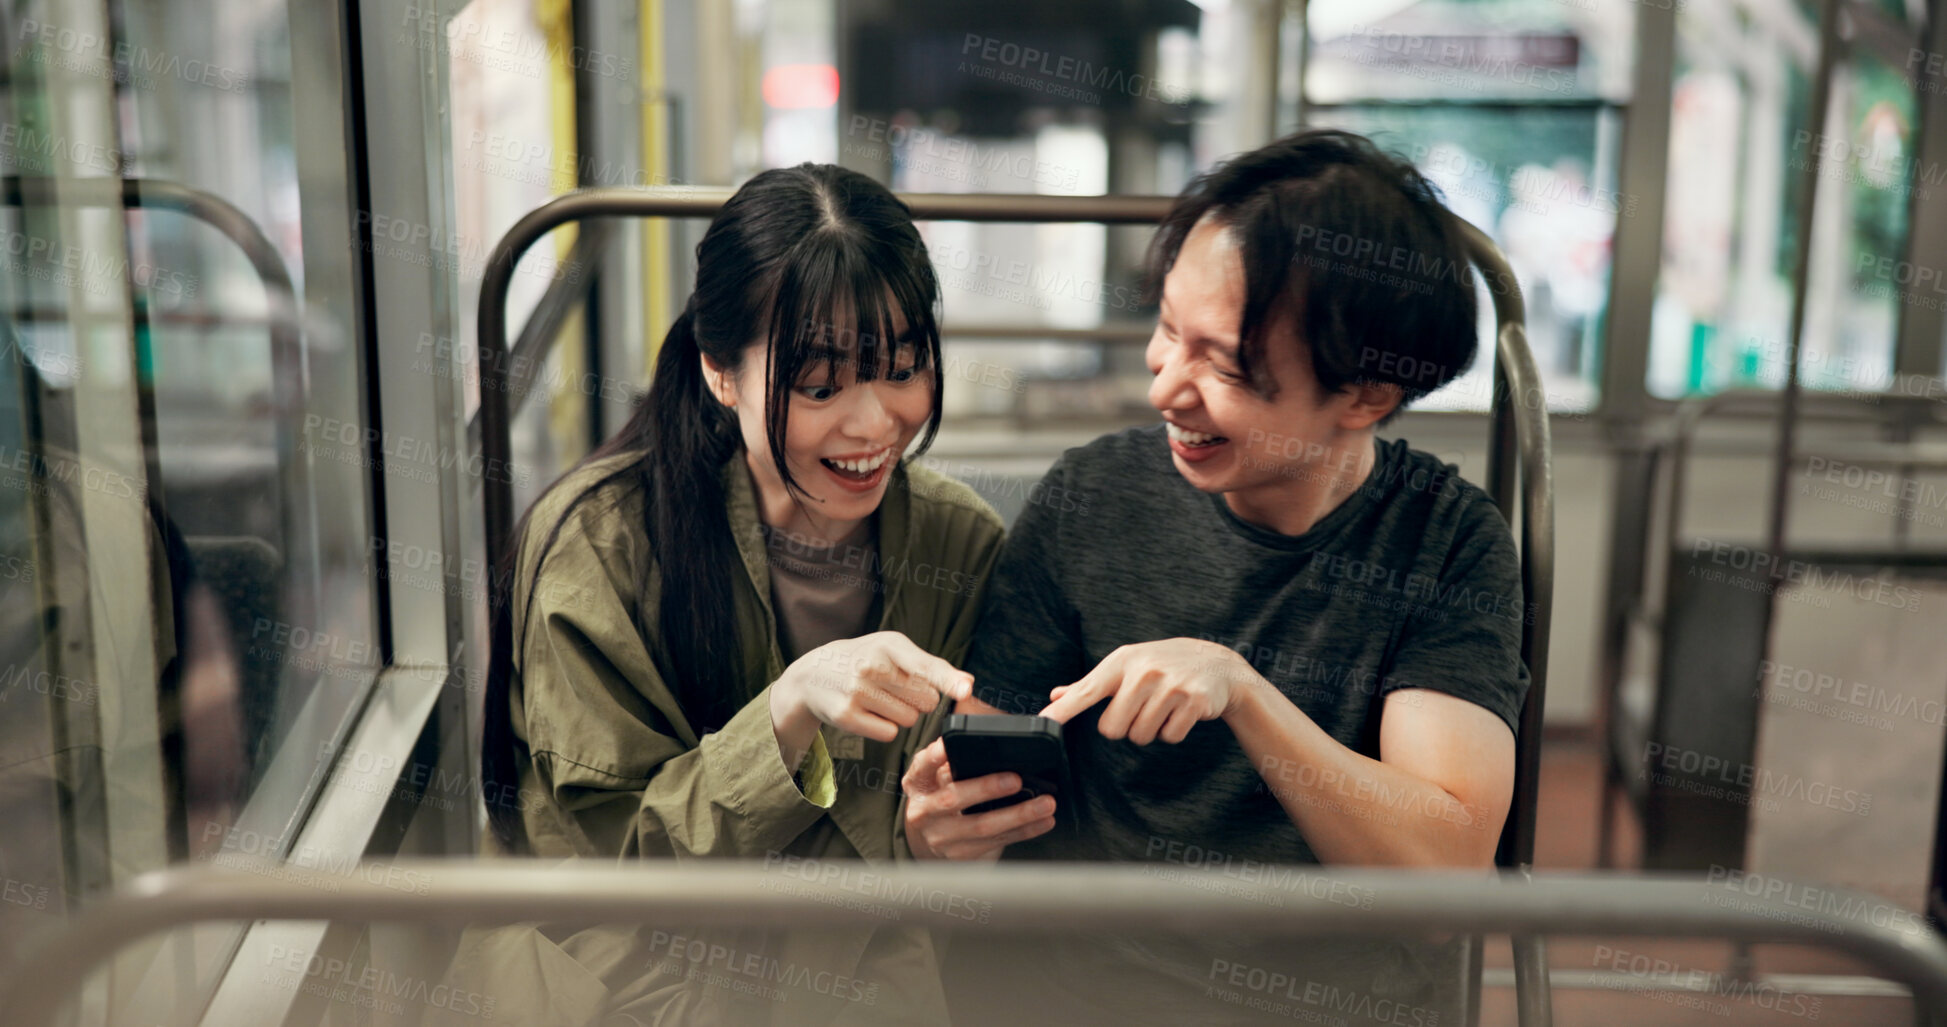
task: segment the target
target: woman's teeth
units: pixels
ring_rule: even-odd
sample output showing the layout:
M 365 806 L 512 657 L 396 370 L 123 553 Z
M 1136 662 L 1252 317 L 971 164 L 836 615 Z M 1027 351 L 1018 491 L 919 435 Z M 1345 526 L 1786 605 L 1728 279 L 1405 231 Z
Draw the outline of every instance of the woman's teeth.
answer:
M 1171 439 L 1187 446 L 1200 446 L 1225 441 L 1225 437 L 1183 429 L 1172 423 L 1165 422 L 1168 435 Z
M 853 460 L 822 459 L 822 462 L 832 467 L 854 474 L 863 475 L 872 473 L 882 466 L 894 451 L 889 447 L 870 457 Z

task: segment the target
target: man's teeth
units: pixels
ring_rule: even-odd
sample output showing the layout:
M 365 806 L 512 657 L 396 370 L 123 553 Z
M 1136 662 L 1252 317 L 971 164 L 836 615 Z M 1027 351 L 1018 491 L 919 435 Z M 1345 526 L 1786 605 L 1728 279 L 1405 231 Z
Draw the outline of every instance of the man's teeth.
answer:
M 1168 436 L 1172 439 L 1188 446 L 1195 446 L 1208 444 L 1224 439 L 1221 436 L 1187 430 L 1179 427 L 1172 423 L 1165 422 Z
M 888 448 L 874 456 L 856 460 L 845 460 L 827 459 L 825 462 L 835 467 L 857 474 L 866 474 L 876 470 L 890 457 L 892 450 Z

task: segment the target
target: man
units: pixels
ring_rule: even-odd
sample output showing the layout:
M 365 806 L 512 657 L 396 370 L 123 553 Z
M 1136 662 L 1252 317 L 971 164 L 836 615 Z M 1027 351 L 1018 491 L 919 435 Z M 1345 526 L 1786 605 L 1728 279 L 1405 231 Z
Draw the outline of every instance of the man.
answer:
M 1151 400 L 1166 424 L 1114 433 L 1062 456 L 1038 491 L 1087 501 L 1028 505 L 1004 545 L 967 666 L 977 681 L 961 712 L 1039 713 L 1063 721 L 1074 787 L 1064 795 L 970 817 L 959 810 L 1013 788 L 1007 774 L 954 784 L 936 742 L 907 775 L 907 836 L 917 856 L 1118 860 L 1232 868 L 1271 864 L 1488 868 L 1512 798 L 1516 726 L 1528 683 L 1518 650 L 1525 617 L 1513 540 L 1489 497 L 1434 457 L 1373 436 L 1402 407 L 1463 373 L 1477 350 L 1474 280 L 1457 226 L 1412 166 L 1347 133 L 1313 130 L 1223 163 L 1185 190 L 1151 244 L 1150 281 L 1160 287 L 1159 323 L 1147 349 Z M 1334 969 L 1334 981 L 1395 1002 L 1426 993 L 1425 952 L 1373 946 Z M 1188 989 L 1240 963 L 1222 954 L 1206 962 L 1161 959 Z

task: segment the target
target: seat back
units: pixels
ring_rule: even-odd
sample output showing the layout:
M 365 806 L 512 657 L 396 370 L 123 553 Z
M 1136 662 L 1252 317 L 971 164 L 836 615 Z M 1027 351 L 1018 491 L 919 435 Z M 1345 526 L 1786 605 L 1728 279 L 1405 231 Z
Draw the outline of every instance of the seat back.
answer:
M 1516 770 L 1512 805 L 1496 852 L 1497 866 L 1524 874 L 1533 862 L 1552 603 L 1554 559 L 1551 448 L 1546 399 L 1526 336 L 1524 303 L 1513 272 L 1496 245 L 1481 230 L 1461 220 L 1472 260 L 1485 278 L 1496 313 L 1496 343 L 1487 476 L 1490 494 L 1516 534 L 1525 609 L 1521 657 L 1531 677 L 1517 736 Z M 1519 1023 L 1524 1027 L 1545 1027 L 1552 1022 L 1545 951 L 1541 938 L 1516 937 L 1514 943 Z M 1475 937 L 1464 971 L 1468 976 L 1467 1023 L 1476 1023 L 1479 1011 L 1480 939 Z

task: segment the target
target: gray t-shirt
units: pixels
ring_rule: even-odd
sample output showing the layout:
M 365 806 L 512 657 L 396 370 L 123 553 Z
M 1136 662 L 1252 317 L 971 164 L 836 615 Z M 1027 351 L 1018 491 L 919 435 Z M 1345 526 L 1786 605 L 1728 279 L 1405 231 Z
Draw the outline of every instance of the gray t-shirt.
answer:
M 1407 686 L 1439 690 L 1481 705 L 1516 726 L 1529 681 L 1518 650 L 1526 612 L 1511 534 L 1489 498 L 1447 465 L 1398 441 L 1379 442 L 1369 480 L 1305 533 L 1288 536 L 1242 521 L 1220 497 L 1196 491 L 1176 472 L 1160 425 L 1118 432 L 1066 453 L 1030 495 L 992 576 L 968 665 L 979 699 L 1008 712 L 1035 713 L 1047 704 L 1049 689 L 1078 679 L 1121 645 L 1178 637 L 1212 639 L 1237 651 L 1335 740 L 1375 759 L 1384 696 Z M 1458 1005 L 1458 943 L 1336 940 L 1274 943 L 1240 937 L 1171 935 L 1166 930 L 1151 937 L 1072 937 L 1009 950 L 972 943 L 949 961 L 950 992 L 972 1023 L 1059 1011 L 1059 1022 L 1323 1022 L 1432 1026 Z M 1065 726 L 1072 787 L 1059 799 L 1056 832 L 1009 847 L 1004 858 L 1145 861 L 1167 878 L 1180 866 L 1359 903 L 1357 890 L 1340 895 L 1315 869 L 1268 869 L 1266 864 L 1316 864 L 1313 852 L 1222 721 L 1203 721 L 1179 744 L 1136 745 L 1100 737 L 1100 703 Z
M 1491 500 L 1450 466 L 1397 440 L 1379 442 L 1368 481 L 1303 535 L 1288 536 L 1242 521 L 1220 497 L 1195 490 L 1175 471 L 1161 425 L 1114 433 L 1066 453 L 1045 476 L 1005 542 L 968 660 L 979 699 L 1008 712 L 1037 713 L 1055 686 L 1074 682 L 1121 645 L 1178 637 L 1212 639 L 1237 651 L 1335 740 L 1376 759 L 1383 696 L 1406 686 L 1437 690 L 1477 703 L 1516 726 L 1529 679 L 1518 655 L 1525 607 L 1511 534 Z M 1314 863 L 1312 851 L 1224 723 L 1200 722 L 1182 743 L 1140 746 L 1099 736 L 1100 704 L 1070 721 L 1064 732 L 1075 789 L 1060 806 L 1070 823 L 1042 839 L 1009 847 L 1008 857 L 1183 862 L 1184 844 L 1235 862 Z

